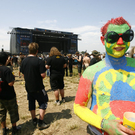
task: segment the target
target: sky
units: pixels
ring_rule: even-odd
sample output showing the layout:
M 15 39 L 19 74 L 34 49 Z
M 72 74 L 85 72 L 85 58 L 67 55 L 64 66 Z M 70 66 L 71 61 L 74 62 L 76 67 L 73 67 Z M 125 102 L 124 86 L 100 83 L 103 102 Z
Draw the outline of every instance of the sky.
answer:
M 16 27 L 27 28 L 35 29 L 33 28 L 40 28 L 54 30 L 72 32 L 75 34 L 78 34 L 78 36 L 81 40 L 78 41 L 78 49 L 80 52 L 83 51 L 92 52 L 90 51 L 96 50 L 100 52 L 105 52 L 105 48 L 102 44 L 100 38 L 101 34 L 100 29 L 106 22 L 112 18 L 121 17 L 128 21 L 134 32 L 135 30 L 135 0 L 0 0 L 0 51 L 3 46 L 5 50 L 10 50 L 10 34 L 6 33 Z M 130 47 L 135 46 L 135 39 L 132 40 Z

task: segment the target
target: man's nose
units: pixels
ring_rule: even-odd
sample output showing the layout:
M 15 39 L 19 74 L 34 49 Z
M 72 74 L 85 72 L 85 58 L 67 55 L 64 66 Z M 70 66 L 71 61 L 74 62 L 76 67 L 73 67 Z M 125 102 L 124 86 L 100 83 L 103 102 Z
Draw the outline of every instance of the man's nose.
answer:
M 124 43 L 122 37 L 120 37 L 117 42 L 118 45 L 123 45 Z

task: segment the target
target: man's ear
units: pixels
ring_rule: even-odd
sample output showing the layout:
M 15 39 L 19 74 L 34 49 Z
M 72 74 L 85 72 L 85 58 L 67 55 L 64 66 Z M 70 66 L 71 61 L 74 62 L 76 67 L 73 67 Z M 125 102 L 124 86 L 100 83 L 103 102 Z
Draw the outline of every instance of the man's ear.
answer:
M 103 45 L 105 45 L 104 40 L 104 36 L 101 36 L 100 38 Z

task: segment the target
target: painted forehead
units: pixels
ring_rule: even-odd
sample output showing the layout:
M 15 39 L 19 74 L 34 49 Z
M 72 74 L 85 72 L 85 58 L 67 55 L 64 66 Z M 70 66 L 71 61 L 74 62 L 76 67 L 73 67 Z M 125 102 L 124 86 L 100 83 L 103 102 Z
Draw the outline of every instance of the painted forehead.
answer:
M 126 24 L 119 25 L 109 24 L 107 31 L 107 32 L 112 31 L 116 32 L 117 33 L 123 33 L 131 28 Z

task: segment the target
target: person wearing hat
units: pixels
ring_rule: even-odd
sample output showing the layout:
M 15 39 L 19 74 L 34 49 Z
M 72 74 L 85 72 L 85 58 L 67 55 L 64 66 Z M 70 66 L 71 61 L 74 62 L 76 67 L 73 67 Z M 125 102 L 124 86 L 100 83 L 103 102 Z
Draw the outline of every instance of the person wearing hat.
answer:
M 100 54 L 98 51 L 94 50 L 92 52 L 93 57 L 90 62 L 90 66 L 100 61 L 101 61 Z

